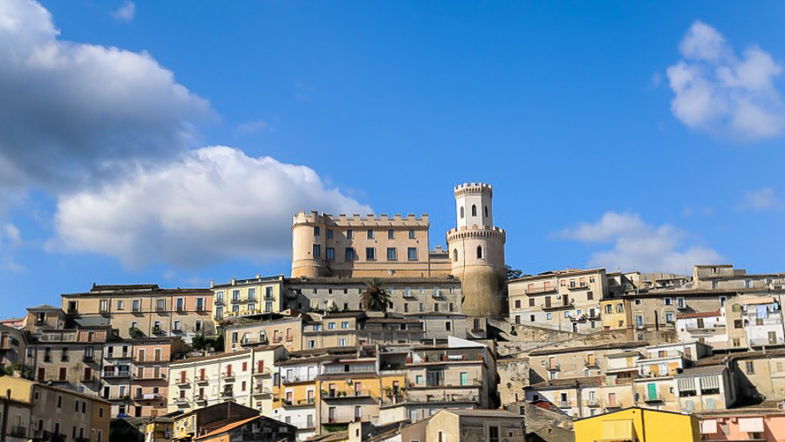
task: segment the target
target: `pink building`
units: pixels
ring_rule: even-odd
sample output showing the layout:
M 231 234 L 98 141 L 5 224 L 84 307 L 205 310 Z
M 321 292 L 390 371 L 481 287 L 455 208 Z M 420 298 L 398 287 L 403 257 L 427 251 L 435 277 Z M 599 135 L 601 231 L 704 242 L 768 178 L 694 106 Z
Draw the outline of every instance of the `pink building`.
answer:
M 741 408 L 733 410 L 725 410 L 707 413 L 702 413 L 698 416 L 700 420 L 701 433 L 704 441 L 785 441 L 785 411 L 774 408 Z

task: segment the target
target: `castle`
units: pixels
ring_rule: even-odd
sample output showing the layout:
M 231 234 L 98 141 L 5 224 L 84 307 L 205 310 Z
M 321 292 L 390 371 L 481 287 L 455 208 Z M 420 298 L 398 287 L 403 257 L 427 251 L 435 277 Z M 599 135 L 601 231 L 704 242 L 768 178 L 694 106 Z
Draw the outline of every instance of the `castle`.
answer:
M 385 215 L 333 215 L 316 212 L 301 212 L 294 215 L 292 229 L 292 278 L 336 277 L 343 278 L 436 278 L 455 277 L 461 281 L 463 293 L 462 309 L 464 314 L 475 317 L 501 317 L 505 308 L 505 231 L 493 225 L 492 186 L 484 183 L 465 183 L 453 188 L 456 205 L 456 226 L 446 233 L 447 250 L 439 246 L 430 250 L 430 227 L 428 214 L 417 216 Z

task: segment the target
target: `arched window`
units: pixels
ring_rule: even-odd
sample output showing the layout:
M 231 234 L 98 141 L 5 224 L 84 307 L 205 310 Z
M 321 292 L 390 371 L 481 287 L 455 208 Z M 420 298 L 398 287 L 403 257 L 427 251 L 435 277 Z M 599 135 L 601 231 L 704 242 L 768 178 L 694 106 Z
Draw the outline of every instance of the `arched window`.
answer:
M 472 216 L 477 216 L 477 210 L 476 205 L 472 205 Z
M 454 249 L 453 252 L 453 259 L 456 263 L 458 260 L 458 253 L 457 249 Z
M 487 217 L 488 217 L 488 207 L 486 206 L 484 206 L 484 216 Z
M 460 207 L 460 218 L 463 219 L 464 217 L 464 207 Z
M 611 304 L 607 304 L 609 305 L 606 305 L 605 310 L 606 313 L 611 314 L 613 313 L 613 306 Z
M 477 246 L 477 258 L 482 260 L 483 256 L 482 246 Z

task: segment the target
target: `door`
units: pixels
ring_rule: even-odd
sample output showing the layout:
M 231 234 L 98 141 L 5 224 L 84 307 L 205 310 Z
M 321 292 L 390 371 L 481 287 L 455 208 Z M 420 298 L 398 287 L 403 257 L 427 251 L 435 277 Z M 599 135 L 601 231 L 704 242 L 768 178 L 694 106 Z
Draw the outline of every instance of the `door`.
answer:
M 45 378 L 45 368 L 39 368 L 38 370 L 37 377 L 37 381 L 40 382 L 44 382 Z
M 545 306 L 546 308 L 550 308 L 551 306 L 551 298 L 548 296 L 546 296 L 545 299 Z
M 648 396 L 649 400 L 656 400 L 657 398 L 657 387 L 655 383 L 649 383 L 647 387 L 648 387 Z
M 770 331 L 772 332 L 768 332 L 768 336 L 769 344 L 773 345 L 777 343 L 776 332 Z

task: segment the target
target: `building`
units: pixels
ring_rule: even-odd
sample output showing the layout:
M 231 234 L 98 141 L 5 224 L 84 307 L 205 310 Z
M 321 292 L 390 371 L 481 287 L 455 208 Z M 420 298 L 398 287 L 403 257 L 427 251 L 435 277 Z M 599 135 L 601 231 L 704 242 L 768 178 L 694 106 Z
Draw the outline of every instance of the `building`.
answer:
M 442 277 L 422 278 L 406 277 L 378 278 L 381 286 L 391 296 L 391 304 L 388 309 L 388 313 L 403 314 L 430 312 L 445 312 L 460 313 L 462 309 L 461 301 L 462 297 L 461 282 L 454 278 Z M 360 278 L 290 278 L 285 280 L 285 290 L 286 308 L 302 312 L 317 311 L 352 311 L 365 310 L 362 305 L 362 296 L 367 287 L 368 280 Z
M 275 364 L 286 357 L 286 350 L 282 345 L 260 346 L 229 353 L 222 353 L 179 360 L 171 363 L 169 368 L 172 374 L 169 380 L 168 388 L 172 393 L 168 403 L 168 412 L 181 411 L 186 413 L 199 408 L 229 401 L 254 409 L 263 414 L 271 414 L 273 407 L 273 372 L 276 371 Z
M 600 317 L 600 300 L 608 296 L 607 278 L 604 269 L 595 269 L 581 270 L 569 269 L 560 271 L 554 271 L 515 279 L 508 282 L 510 317 L 510 323 L 520 324 L 578 333 L 593 333 L 601 330 L 603 326 Z
M 293 442 L 296 440 L 296 427 L 264 416 L 256 416 L 230 423 L 194 439 L 195 441 L 206 442 Z
M 521 441 L 525 439 L 525 431 L 523 417 L 503 410 L 468 409 L 452 409 L 448 408 L 441 410 L 435 414 L 426 422 L 426 442 L 450 441 Z
M 689 413 L 727 409 L 732 407 L 736 402 L 738 398 L 734 373 L 722 364 L 710 365 L 684 369 L 682 373 L 676 375 L 676 388 L 679 398 L 679 410 Z
M 698 419 L 694 416 L 681 413 L 662 411 L 634 407 L 577 420 L 574 424 L 575 436 L 575 442 L 592 442 L 600 440 L 623 440 L 645 442 L 663 442 L 672 441 L 697 442 L 702 440 Z
M 137 285 L 94 285 L 88 293 L 61 294 L 62 308 L 71 318 L 102 318 L 106 324 L 117 330 L 122 338 L 156 337 L 177 336 L 188 342 L 197 334 L 212 334 L 214 330 L 211 314 L 213 294 L 210 289 L 161 289 L 157 284 Z
M 134 417 L 154 417 L 167 414 L 167 401 L 169 396 L 170 362 L 182 356 L 186 350 L 186 346 L 180 338 L 167 338 L 147 338 L 130 341 L 133 345 L 131 359 L 131 376 L 129 386 L 129 405 L 124 414 L 128 414 Z M 117 412 L 123 411 L 120 404 Z M 122 373 L 121 368 L 116 373 Z
M 742 269 L 736 269 L 730 264 L 722 265 L 697 265 L 693 266 L 691 285 L 697 289 L 732 290 L 751 289 L 765 292 L 771 289 L 782 289 L 785 285 L 785 274 L 780 273 L 772 274 L 747 274 L 746 270 Z
M 230 424 L 259 416 L 259 412 L 251 408 L 229 401 L 227 401 L 196 409 L 192 411 L 172 417 L 173 421 L 173 426 L 172 441 L 179 442 L 189 442 L 194 440 L 199 437 L 203 436 Z
M 112 335 L 112 330 L 104 325 L 96 327 L 84 327 L 48 329 L 43 329 L 31 336 L 31 340 L 28 346 L 29 363 L 33 370 L 35 380 L 39 382 L 50 382 L 64 388 L 93 395 L 98 397 L 101 385 L 100 376 L 104 345 Z
M 224 327 L 225 347 L 227 351 L 237 351 L 249 346 L 266 345 L 282 345 L 290 352 L 298 351 L 303 349 L 303 317 L 286 317 L 278 315 L 271 316 L 269 320 L 261 319 L 241 318 Z
M 725 306 L 718 311 L 712 312 L 686 313 L 681 313 L 676 315 L 676 330 L 679 341 L 699 341 L 711 346 L 715 350 L 730 349 L 727 325 L 727 319 L 725 313 Z
M 493 226 L 492 186 L 482 183 L 467 183 L 455 187 L 453 192 L 456 200 L 456 227 L 447 232 L 447 250 L 440 249 L 429 250 L 429 217 L 372 215 L 366 217 L 322 214 L 317 212 L 299 213 L 294 216 L 292 228 L 292 278 L 314 278 L 335 276 L 358 279 L 375 277 L 396 278 L 426 278 L 451 276 L 460 279 L 463 290 L 463 313 L 473 317 L 500 317 L 505 308 L 505 268 L 504 245 L 507 237 L 503 229 Z M 304 305 L 303 300 L 299 300 L 297 305 Z
M 531 377 L 533 383 L 554 379 L 598 376 L 611 369 L 618 368 L 611 360 L 610 355 L 631 351 L 640 351 L 646 346 L 647 342 L 630 341 L 632 342 L 613 342 L 602 344 L 571 347 L 546 347 L 529 352 L 529 365 L 532 372 Z M 638 371 L 633 363 L 632 369 Z
M 133 342 L 111 339 L 104 345 L 103 354 L 103 361 L 101 371 L 101 397 L 111 403 L 111 416 L 115 417 L 135 414 L 135 409 L 132 408 L 131 397 L 132 360 L 133 352 Z
M 731 309 L 727 312 L 729 336 L 731 340 L 730 347 L 738 347 L 740 343 L 742 347 L 755 348 L 781 346 L 785 344 L 785 338 L 783 324 L 783 318 L 780 303 L 771 297 L 743 296 L 731 302 Z M 743 336 L 739 332 L 743 330 Z
M 785 440 L 785 412 L 776 407 L 745 407 L 731 410 L 719 410 L 711 412 L 704 412 L 697 414 L 700 421 L 700 427 L 703 440 L 714 441 L 730 441 L 759 440 L 774 441 Z
M 211 285 L 214 306 L 213 317 L 216 322 L 222 319 L 254 315 L 265 313 L 279 313 L 283 308 L 283 276 L 262 277 L 258 274 L 255 278 L 242 280 L 232 279 L 230 283 Z
M 27 338 L 23 331 L 20 329 L 0 324 L 0 370 L 4 371 L 9 370 L 19 371 L 25 374 L 29 369 L 26 363 L 26 346 Z
M 785 400 L 785 349 L 762 351 L 751 351 L 732 354 L 728 356 L 727 365 L 732 372 L 737 385 L 739 399 L 745 403 L 758 403 L 764 400 L 775 401 Z
M 5 376 L 0 378 L 0 389 L 10 395 L 8 421 L 10 440 L 55 440 L 58 436 L 66 440 L 81 440 L 95 442 L 109 441 L 109 430 L 110 414 L 109 403 L 99 398 L 15 377 Z
M 391 217 L 385 214 L 362 217 L 356 214 L 350 217 L 343 214 L 336 216 L 315 212 L 294 214 L 292 229 L 292 277 L 309 277 L 332 276 L 366 278 L 386 276 L 417 277 L 446 276 L 450 271 L 449 259 L 444 251 L 437 249 L 432 252 L 429 248 L 429 217 L 410 215 L 403 217 L 397 214 Z
M 301 348 L 308 349 L 355 346 L 358 344 L 358 332 L 365 322 L 367 316 L 364 311 L 345 311 L 343 312 L 328 313 L 323 315 L 317 314 L 310 315 L 313 319 L 303 324 L 302 337 L 303 343 Z

